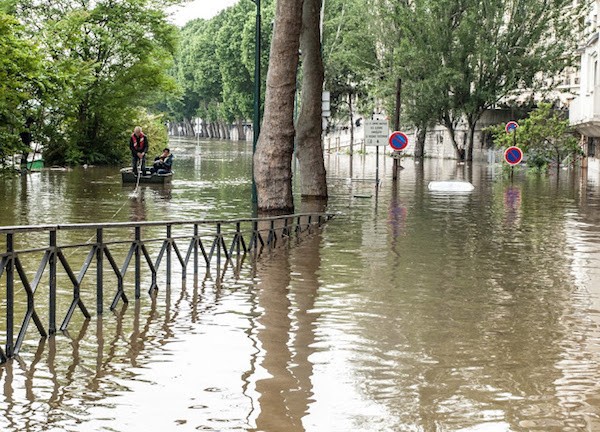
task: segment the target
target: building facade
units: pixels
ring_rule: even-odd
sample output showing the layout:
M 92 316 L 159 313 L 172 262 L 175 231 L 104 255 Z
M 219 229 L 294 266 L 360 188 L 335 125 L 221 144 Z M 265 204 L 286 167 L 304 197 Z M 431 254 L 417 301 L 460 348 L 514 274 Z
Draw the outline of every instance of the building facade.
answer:
M 582 146 L 587 157 L 585 161 L 590 175 L 600 176 L 600 153 L 596 151 L 600 142 L 600 72 L 599 68 L 600 50 L 598 16 L 600 9 L 600 0 L 592 0 L 587 15 L 583 24 L 583 32 L 579 49 L 580 56 L 579 81 L 579 94 L 569 103 L 569 119 L 571 124 L 581 134 Z

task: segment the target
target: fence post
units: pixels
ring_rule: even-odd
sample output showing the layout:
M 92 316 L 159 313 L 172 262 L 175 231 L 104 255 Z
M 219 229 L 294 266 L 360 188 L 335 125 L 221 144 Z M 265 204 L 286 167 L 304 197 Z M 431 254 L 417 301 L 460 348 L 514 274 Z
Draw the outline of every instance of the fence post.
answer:
M 217 234 L 216 238 L 217 254 L 217 275 L 221 274 L 220 273 L 221 253 L 221 223 L 217 223 Z
M 170 287 L 171 283 L 171 275 L 172 253 L 172 227 L 169 223 L 166 228 L 167 242 L 166 256 L 167 264 L 166 263 L 167 269 L 166 268 L 167 275 L 167 287 Z
M 135 244 L 136 242 L 135 251 L 135 295 L 136 299 L 139 299 L 141 295 L 140 293 L 141 261 L 140 251 L 141 233 L 141 226 L 135 226 Z
M 49 255 L 49 327 L 49 334 L 56 334 L 56 298 L 57 280 L 56 276 L 57 270 L 57 234 L 56 230 L 50 230 L 49 235 L 50 248 Z
M 198 268 L 199 264 L 198 259 L 198 235 L 199 231 L 198 228 L 198 224 L 194 224 L 194 276 L 196 281 L 198 274 Z
M 103 232 L 102 228 L 98 228 L 96 234 L 96 251 L 97 273 L 97 314 L 99 315 L 103 313 L 103 257 L 104 253 Z
M 6 299 L 7 303 L 6 310 L 7 314 L 6 319 L 7 328 L 6 329 L 6 355 L 9 359 L 14 355 L 14 342 L 13 338 L 14 326 L 14 252 L 13 233 L 7 233 L 6 239 L 7 257 L 6 274 L 7 278 Z

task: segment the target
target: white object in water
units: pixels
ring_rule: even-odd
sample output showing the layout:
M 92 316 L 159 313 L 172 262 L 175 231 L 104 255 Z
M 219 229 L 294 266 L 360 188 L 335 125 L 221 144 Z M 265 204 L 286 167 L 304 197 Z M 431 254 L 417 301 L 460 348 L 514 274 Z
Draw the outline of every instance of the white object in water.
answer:
M 470 182 L 466 181 L 458 180 L 451 180 L 447 181 L 432 181 L 428 184 L 428 188 L 430 191 L 451 192 L 469 192 L 474 190 L 474 186 Z

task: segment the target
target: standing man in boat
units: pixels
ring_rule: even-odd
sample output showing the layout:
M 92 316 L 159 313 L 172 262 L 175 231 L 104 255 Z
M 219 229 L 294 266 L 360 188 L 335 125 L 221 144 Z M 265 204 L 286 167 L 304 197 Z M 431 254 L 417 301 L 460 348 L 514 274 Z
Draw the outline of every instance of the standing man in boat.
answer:
M 143 134 L 141 126 L 136 126 L 132 135 L 131 136 L 129 146 L 132 156 L 132 166 L 133 172 L 137 177 L 138 173 L 138 166 L 142 165 L 141 166 L 141 174 L 143 175 L 145 172 L 145 157 L 148 151 L 149 145 L 147 136 Z

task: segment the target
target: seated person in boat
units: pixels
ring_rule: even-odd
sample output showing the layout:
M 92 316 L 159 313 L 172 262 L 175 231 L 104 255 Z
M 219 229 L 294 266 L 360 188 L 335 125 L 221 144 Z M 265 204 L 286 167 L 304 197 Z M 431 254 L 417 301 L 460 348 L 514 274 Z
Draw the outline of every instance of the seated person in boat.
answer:
M 173 156 L 170 152 L 170 148 L 165 148 L 160 156 L 158 156 L 155 158 L 153 166 L 151 170 L 152 173 L 163 174 L 171 173 L 173 161 Z

